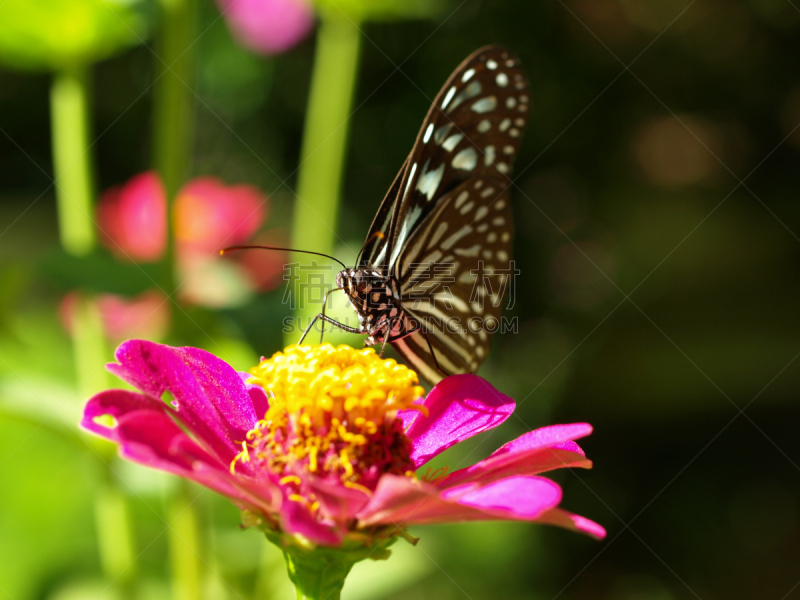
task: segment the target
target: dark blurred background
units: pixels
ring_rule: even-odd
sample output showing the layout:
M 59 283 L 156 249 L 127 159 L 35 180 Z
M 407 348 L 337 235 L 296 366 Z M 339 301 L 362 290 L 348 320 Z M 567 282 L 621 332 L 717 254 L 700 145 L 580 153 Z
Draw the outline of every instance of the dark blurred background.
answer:
M 481 374 L 518 401 L 517 415 L 495 432 L 447 453 L 450 466 L 474 461 L 521 432 L 551 423 L 588 421 L 596 430 L 583 444 L 595 470 L 554 474 L 564 488 L 563 506 L 605 525 L 610 535 L 601 543 L 557 529 L 516 523 L 455 525 L 413 529 L 422 538 L 418 548 L 400 547 L 388 564 L 358 565 L 343 598 L 520 598 L 579 600 L 800 599 L 800 439 L 799 435 L 800 347 L 800 176 L 800 5 L 790 0 L 559 0 L 548 2 L 455 0 L 434 18 L 365 23 L 338 230 L 342 239 L 337 256 L 351 261 L 385 192 L 407 154 L 431 100 L 453 67 L 484 43 L 503 43 L 520 55 L 532 87 L 532 116 L 515 169 L 516 263 L 521 271 L 510 316 L 518 317 L 518 332 L 498 336 Z M 148 289 L 149 281 L 76 272 L 59 248 L 53 193 L 48 99 L 50 74 L 0 70 L 0 357 L 0 595 L 15 600 L 123 597 L 100 574 L 93 506 L 105 472 L 83 435 L 64 427 L 77 421 L 83 398 L 60 402 L 76 386 L 71 343 L 56 314 L 65 294 L 75 288 L 132 294 Z M 256 186 L 270 197 L 269 226 L 289 232 L 315 35 L 275 58 L 256 55 L 237 45 L 211 1 L 199 3 L 193 173 Z M 92 121 L 98 190 L 122 183 L 151 166 L 153 54 L 148 46 L 136 45 L 94 65 Z M 203 492 L 197 501 L 208 558 L 202 598 L 287 597 L 280 555 L 251 531 L 238 531 L 239 513 L 225 500 Z M 236 357 L 267 355 L 281 348 L 282 290 L 278 287 L 234 308 L 193 308 L 173 313 L 173 341 L 214 349 L 207 332 Z M 174 481 L 118 462 L 135 519 L 137 597 L 170 598 L 164 500 Z

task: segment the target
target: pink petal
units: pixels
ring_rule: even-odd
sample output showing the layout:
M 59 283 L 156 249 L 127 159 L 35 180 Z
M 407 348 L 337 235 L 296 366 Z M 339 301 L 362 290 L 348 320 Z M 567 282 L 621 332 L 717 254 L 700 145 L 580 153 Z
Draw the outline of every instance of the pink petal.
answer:
M 255 426 L 257 419 L 250 396 L 239 375 L 228 364 L 204 350 L 189 347 L 176 348 L 142 340 L 130 340 L 119 346 L 115 355 L 120 364 L 112 363 L 107 366 L 109 371 L 157 400 L 167 391 L 174 397 L 175 415 L 223 464 L 230 464 L 239 451 L 240 442 L 245 440 L 246 433 Z
M 530 520 L 535 519 L 546 510 L 555 507 L 561 501 L 562 493 L 559 485 L 548 479 L 530 476 L 513 476 L 476 489 L 463 492 L 458 489 L 450 489 L 442 493 L 443 498 L 456 500 L 461 504 L 474 507 L 488 512 L 495 513 L 501 518 L 504 512 L 508 514 L 506 518 Z
M 223 473 L 227 467 L 219 462 L 201 448 L 163 412 L 149 411 L 137 411 L 129 413 L 120 419 L 115 431 L 120 444 L 120 454 L 124 457 L 151 467 L 169 471 L 184 476 L 190 476 L 194 462 L 199 461 L 205 462 Z
M 241 44 L 257 52 L 268 54 L 275 54 L 286 50 L 300 41 L 310 32 L 314 21 L 312 9 L 305 0 L 218 0 L 219 6 L 233 34 Z
M 84 429 L 119 444 L 121 455 L 137 462 L 186 476 L 186 471 L 191 471 L 194 461 L 202 461 L 218 469 L 228 468 L 196 444 L 170 417 L 166 405 L 145 395 L 126 390 L 107 390 L 96 395 L 87 402 L 81 424 Z M 112 416 L 115 422 L 110 428 L 98 422 L 97 417 Z
M 357 516 L 359 527 L 381 524 L 394 524 L 400 526 L 420 524 L 484 520 L 536 520 L 545 511 L 556 506 L 561 498 L 560 487 L 552 481 L 537 477 L 514 477 L 496 482 L 481 488 L 469 485 L 456 489 L 444 491 L 430 484 L 401 476 L 383 475 L 370 502 Z
M 148 339 L 157 339 L 164 336 L 169 327 L 170 313 L 167 297 L 154 290 L 148 290 L 136 297 L 130 298 L 113 294 L 102 294 L 96 297 L 96 303 L 99 310 L 105 336 L 115 342 L 138 335 Z M 58 309 L 59 318 L 68 334 L 73 335 L 73 324 L 78 313 L 89 301 L 80 292 L 70 291 L 63 298 Z
M 456 508 L 451 504 L 440 499 L 440 490 L 428 483 L 403 476 L 386 474 L 381 477 L 370 501 L 357 515 L 359 527 L 364 527 L 379 524 L 394 524 L 402 526 L 418 522 L 418 517 L 430 514 L 439 515 L 446 515 Z
M 188 437 L 167 414 L 166 407 L 145 396 L 124 390 L 110 390 L 93 397 L 87 405 L 81 425 L 86 429 L 119 444 L 121 456 L 150 467 L 164 470 L 191 479 L 198 479 L 193 472 L 197 462 L 206 463 L 213 471 L 225 473 L 225 467 Z M 103 414 L 113 415 L 117 423 L 111 428 L 97 424 L 94 419 Z M 231 490 L 224 479 L 212 480 L 210 487 L 230 496 Z M 208 486 L 207 478 L 198 478 Z
M 586 458 L 580 447 L 570 440 L 588 435 L 591 431 L 591 426 L 587 424 L 550 426 L 526 433 L 501 447 L 486 459 L 474 465 L 451 473 L 440 482 L 440 487 L 449 487 L 461 483 L 477 481 L 484 485 L 490 482 L 516 475 L 533 475 L 557 468 L 577 467 L 590 469 L 592 463 Z
M 101 197 L 98 208 L 98 220 L 104 245 L 121 258 L 127 258 L 142 262 L 152 262 L 161 258 L 166 248 L 167 237 L 166 202 L 166 194 L 162 183 L 156 172 L 148 171 L 132 178 L 123 186 L 110 189 Z
M 148 396 L 125 390 L 108 390 L 94 396 L 86 405 L 81 426 L 86 429 L 120 445 L 120 455 L 144 465 L 161 469 L 198 482 L 229 497 L 240 507 L 268 513 L 280 504 L 280 489 L 270 481 L 255 481 L 246 476 L 250 469 L 249 465 L 240 461 L 236 463 L 237 477 L 230 474 L 230 465 L 223 464 L 210 455 L 175 424 L 168 414 L 169 410 L 165 404 Z M 115 426 L 109 427 L 96 423 L 95 418 L 106 415 L 112 416 L 116 422 Z
M 578 423 L 574 424 L 546 426 L 527 433 L 507 443 L 493 453 L 492 457 L 504 454 L 546 447 L 563 449 L 583 454 L 583 452 L 577 444 L 572 443 L 573 440 L 588 436 L 592 431 L 592 426 L 587 423 Z
M 306 473 L 298 474 L 304 481 L 320 503 L 320 512 L 325 516 L 336 521 L 343 522 L 350 520 L 366 505 L 369 499 L 366 493 L 360 490 L 346 487 L 338 480 L 323 479 Z
M 558 526 L 578 532 L 585 533 L 597 539 L 603 539 L 606 535 L 606 530 L 600 525 L 584 517 L 570 513 L 559 508 L 553 508 L 541 514 L 537 520 L 542 523 Z
M 90 399 L 85 406 L 83 418 L 80 424 L 86 430 L 116 443 L 120 443 L 116 425 L 109 427 L 96 421 L 97 417 L 110 416 L 118 423 L 123 416 L 136 411 L 163 412 L 167 411 L 162 402 L 155 400 L 149 396 L 126 390 L 107 390 L 97 394 Z
M 257 484 L 248 478 L 231 474 L 228 465 L 222 465 L 195 442 L 165 415 L 157 416 L 141 411 L 123 418 L 118 426 L 120 441 L 120 456 L 153 468 L 158 468 L 197 482 L 233 500 L 238 506 L 268 514 L 278 506 L 279 493 L 276 486 L 266 486 Z M 237 461 L 237 472 L 248 467 Z
M 408 419 L 406 414 L 401 415 L 405 422 L 411 420 L 406 433 L 413 443 L 414 447 L 411 458 L 418 467 L 453 445 L 475 435 L 498 426 L 508 418 L 515 408 L 514 401 L 498 391 L 485 380 L 473 374 L 448 376 L 434 387 L 424 401 L 424 405 L 429 413 L 427 417 L 421 413 Z
M 343 538 L 343 533 L 339 532 L 332 526 L 318 522 L 304 503 L 285 498 L 280 510 L 282 531 L 292 534 L 300 534 L 316 544 L 330 546 L 338 546 Z
M 264 417 L 269 407 L 269 402 L 264 388 L 255 384 L 248 384 L 247 381 L 251 376 L 249 373 L 239 372 L 239 376 L 245 384 L 247 390 L 251 400 L 257 420 Z

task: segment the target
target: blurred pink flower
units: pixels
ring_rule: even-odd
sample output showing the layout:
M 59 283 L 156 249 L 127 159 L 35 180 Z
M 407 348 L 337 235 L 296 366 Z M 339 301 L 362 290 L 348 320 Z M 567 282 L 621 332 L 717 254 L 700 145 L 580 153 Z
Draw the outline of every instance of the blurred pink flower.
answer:
M 314 15 L 310 4 L 305 0 L 217 0 L 218 5 L 234 37 L 244 46 L 256 52 L 267 54 L 274 54 L 282 52 L 292 47 L 308 35 L 314 25 Z
M 204 255 L 219 251 L 222 247 L 246 243 L 258 229 L 266 217 L 267 198 L 262 192 L 253 186 L 247 185 L 226 186 L 217 179 L 210 177 L 202 177 L 189 182 L 178 192 L 173 209 L 174 230 L 178 254 L 193 253 L 200 253 Z
M 256 289 L 263 291 L 271 290 L 282 284 L 285 266 L 288 261 L 288 253 L 282 251 L 272 250 L 267 251 L 261 250 L 250 250 L 241 252 L 240 264 L 247 272 Z M 273 229 L 258 234 L 250 243 L 256 245 L 276 247 L 289 247 L 289 241 L 285 233 L 281 230 Z
M 245 302 L 254 289 L 268 290 L 280 283 L 285 255 L 277 252 L 257 257 L 237 254 L 221 260 L 217 254 L 223 247 L 248 243 L 267 218 L 268 198 L 256 187 L 249 185 L 226 185 L 214 177 L 201 177 L 188 182 L 176 195 L 172 213 L 175 244 L 175 268 L 179 279 L 181 299 L 190 303 L 216 307 L 231 306 Z M 153 171 L 136 176 L 124 185 L 110 189 L 102 197 L 97 211 L 103 242 L 117 257 L 142 262 L 154 261 L 163 257 L 166 248 L 167 222 L 167 206 L 165 190 L 158 175 Z M 255 243 L 274 245 L 281 234 L 274 230 Z
M 173 212 L 176 252 L 176 269 L 181 280 L 180 293 L 181 300 L 194 304 L 213 307 L 227 307 L 244 303 L 257 285 L 239 263 L 241 256 L 220 259 L 217 254 L 222 247 L 246 243 L 260 227 L 266 216 L 267 197 L 254 186 L 244 185 L 226 186 L 214 178 L 205 177 L 193 180 L 180 190 L 175 201 Z
M 105 334 L 108 339 L 115 343 L 134 336 L 155 340 L 162 339 L 169 329 L 170 319 L 169 300 L 158 291 L 148 290 L 133 298 L 128 298 L 113 294 L 102 294 L 95 298 Z M 74 320 L 80 303 L 86 299 L 79 292 L 71 291 L 63 298 L 59 308 L 59 315 L 64 326 L 68 333 L 72 334 Z
M 166 198 L 165 189 L 158 175 L 151 170 L 131 178 L 126 184 L 108 189 L 100 198 L 98 209 L 98 219 L 102 243 L 118 257 L 139 262 L 153 262 L 159 260 L 165 252 L 167 239 Z

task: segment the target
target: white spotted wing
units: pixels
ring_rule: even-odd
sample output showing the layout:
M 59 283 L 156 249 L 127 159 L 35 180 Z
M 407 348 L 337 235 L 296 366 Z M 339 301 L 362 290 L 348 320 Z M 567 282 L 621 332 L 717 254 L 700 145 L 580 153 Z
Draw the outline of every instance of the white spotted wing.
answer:
M 529 90 L 518 59 L 505 48 L 490 45 L 471 54 L 452 74 L 433 102 L 412 150 L 379 209 L 361 253 L 358 267 L 377 269 L 397 281 L 405 320 L 400 330 L 415 332 L 391 341 L 394 347 L 426 380 L 436 383 L 443 375 L 476 371 L 488 352 L 491 333 L 496 330 L 503 308 L 503 296 L 509 286 L 512 221 L 508 190 L 509 178 L 528 116 Z
M 392 343 L 398 352 L 427 380 L 437 382 L 442 376 L 440 370 L 449 374 L 475 372 L 488 353 L 491 335 L 498 329 L 505 302 L 504 298 L 512 284 L 513 274 L 510 259 L 513 228 L 507 181 L 482 177 L 464 182 L 440 200 L 439 206 L 420 225 L 414 237 L 398 258 L 399 281 L 402 306 L 407 318 L 406 331 L 420 325 L 420 330 Z
M 505 181 L 510 173 L 528 117 L 529 95 L 527 83 L 519 61 L 509 50 L 498 46 L 489 46 L 478 50 L 464 60 L 448 79 L 436 97 L 423 123 L 411 152 L 381 205 L 360 254 L 359 267 L 388 268 L 394 263 L 416 228 L 446 194 L 471 178 L 488 177 Z

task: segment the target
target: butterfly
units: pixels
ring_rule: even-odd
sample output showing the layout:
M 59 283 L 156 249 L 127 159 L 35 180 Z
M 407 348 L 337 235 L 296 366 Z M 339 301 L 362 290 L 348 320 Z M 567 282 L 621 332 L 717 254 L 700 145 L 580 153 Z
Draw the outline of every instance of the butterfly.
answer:
M 354 268 L 349 268 L 333 257 L 315 252 L 299 251 L 329 257 L 345 267 L 337 274 L 335 291 L 343 290 L 358 316 L 358 328 L 343 324 L 325 315 L 326 293 L 322 312 L 314 318 L 303 333 L 301 343 L 319 319 L 330 324 L 348 332 L 367 335 L 366 346 L 391 344 L 404 360 L 425 379 L 434 385 L 446 375 L 476 371 L 488 353 L 491 334 L 497 329 L 503 308 L 503 298 L 514 274 L 510 260 L 513 223 L 509 197 L 510 175 L 528 117 L 529 89 L 518 58 L 505 48 L 494 44 L 475 51 L 455 69 L 433 101 L 409 155 L 379 207 Z M 253 248 L 239 245 L 225 250 Z

